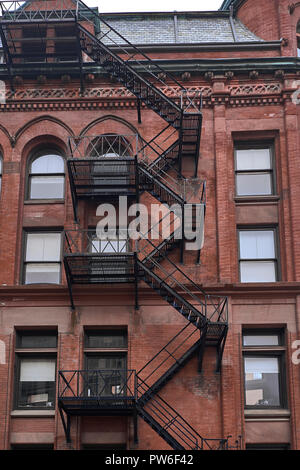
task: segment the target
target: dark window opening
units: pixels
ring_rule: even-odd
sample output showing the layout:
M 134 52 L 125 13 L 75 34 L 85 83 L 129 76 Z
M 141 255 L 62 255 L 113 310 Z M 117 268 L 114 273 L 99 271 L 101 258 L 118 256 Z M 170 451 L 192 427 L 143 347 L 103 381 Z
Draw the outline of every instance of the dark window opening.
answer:
M 76 52 L 78 49 L 75 27 L 70 26 L 66 26 L 63 28 L 59 27 L 55 28 L 55 34 L 56 38 L 55 43 L 55 53 L 57 56 L 58 61 L 65 62 L 73 62 L 79 60 L 78 55 Z

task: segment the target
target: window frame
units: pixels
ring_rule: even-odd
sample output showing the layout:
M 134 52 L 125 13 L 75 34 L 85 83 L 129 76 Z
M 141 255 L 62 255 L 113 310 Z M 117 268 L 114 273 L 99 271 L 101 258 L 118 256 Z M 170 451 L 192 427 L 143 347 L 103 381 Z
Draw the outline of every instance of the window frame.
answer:
M 66 161 L 63 152 L 58 148 L 54 146 L 45 146 L 34 151 L 28 160 L 27 170 L 26 174 L 25 197 L 25 201 L 33 203 L 39 202 L 54 203 L 57 201 L 65 201 L 66 193 Z M 33 177 L 63 177 L 63 197 L 49 198 L 31 198 L 31 181 Z M 42 157 L 47 155 L 51 153 L 61 157 L 64 163 L 64 173 L 32 173 L 31 168 L 34 161 L 41 157 Z
M 234 160 L 235 182 L 235 198 L 267 198 L 276 196 L 277 190 L 276 170 L 275 147 L 273 140 L 260 141 L 256 141 L 234 142 Z M 244 170 L 237 170 L 237 151 L 240 150 L 264 149 L 267 148 L 270 150 L 270 159 L 271 167 L 270 169 Z M 237 178 L 239 174 L 266 174 L 270 174 L 271 190 L 271 194 L 257 194 L 239 195 L 237 190 L 238 186 L 237 182 Z
M 114 369 L 117 371 L 124 371 L 127 375 L 128 365 L 128 332 L 127 328 L 107 328 L 99 329 L 87 328 L 84 332 L 84 367 L 86 371 L 91 371 L 94 369 L 89 369 L 88 364 L 90 358 L 117 358 L 124 359 L 125 363 L 125 368 L 119 369 Z M 109 336 L 115 334 L 121 334 L 125 339 L 126 346 L 117 348 L 113 347 L 88 347 L 88 338 L 90 334 L 105 336 Z M 102 370 L 112 370 L 110 369 L 99 369 Z
M 58 370 L 57 363 L 57 358 L 58 336 L 57 330 L 17 330 L 16 333 L 15 359 L 14 368 L 14 379 L 13 383 L 14 387 L 13 392 L 13 409 L 16 410 L 30 411 L 35 410 L 40 410 L 47 411 L 56 409 L 57 371 Z M 20 375 L 21 363 L 23 359 L 55 359 L 55 369 L 54 392 L 54 400 L 52 406 L 19 406 Z M 56 336 L 56 347 L 48 348 L 34 348 L 36 347 L 28 348 L 20 347 L 19 340 L 22 335 L 30 335 L 35 336 L 44 335 L 48 334 L 52 336 Z
M 266 283 L 275 282 L 279 282 L 281 279 L 280 251 L 280 247 L 278 226 L 270 225 L 272 226 L 264 225 L 257 225 L 253 226 L 238 226 L 237 229 L 238 251 L 238 260 L 239 282 L 245 284 L 256 282 L 261 284 Z M 255 232 L 266 231 L 273 231 L 274 235 L 274 250 L 275 258 L 241 258 L 241 254 L 240 233 L 244 231 L 251 231 Z M 241 262 L 252 262 L 254 263 L 259 261 L 263 262 L 266 261 L 273 261 L 275 269 L 275 281 L 241 281 Z
M 242 334 L 242 367 L 244 390 L 244 409 L 248 411 L 251 410 L 281 410 L 289 408 L 288 407 L 286 364 L 286 352 L 285 333 L 283 328 L 273 329 L 254 329 L 244 328 Z M 266 357 L 270 358 L 270 357 L 278 359 L 279 371 L 278 383 L 279 385 L 279 397 L 280 405 L 276 406 L 256 405 L 247 405 L 246 400 L 246 382 L 245 359 L 248 357 Z M 256 336 L 268 336 L 278 335 L 278 345 L 258 345 L 244 346 L 244 336 L 251 335 Z
M 52 285 L 50 286 L 60 285 L 62 282 L 62 268 L 63 246 L 63 230 L 54 228 L 49 229 L 45 228 L 37 228 L 33 229 L 27 228 L 23 230 L 22 253 L 22 262 L 21 277 L 21 281 L 22 285 Z M 48 234 L 51 233 L 60 233 L 60 257 L 59 261 L 54 262 L 44 261 L 26 261 L 27 241 L 29 234 Z M 26 283 L 26 264 L 59 264 L 59 283 Z
M 46 63 L 47 39 L 47 26 L 43 26 L 42 28 L 35 29 L 37 28 L 33 25 L 24 25 L 22 28 L 22 39 L 21 48 L 23 59 L 23 63 L 33 63 L 31 64 Z M 24 49 L 33 47 L 37 44 L 40 49 L 41 42 L 46 44 L 43 44 L 43 48 L 41 55 L 35 54 L 31 55 L 26 51 L 24 53 Z M 29 40 L 25 42 L 26 38 Z M 36 31 L 33 30 L 36 29 Z

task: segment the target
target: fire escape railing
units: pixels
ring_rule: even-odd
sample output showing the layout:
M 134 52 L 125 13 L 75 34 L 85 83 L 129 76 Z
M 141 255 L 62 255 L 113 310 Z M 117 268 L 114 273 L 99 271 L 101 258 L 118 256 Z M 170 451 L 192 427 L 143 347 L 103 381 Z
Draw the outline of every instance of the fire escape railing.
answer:
M 167 256 L 168 250 L 174 247 L 178 228 L 175 223 L 178 218 L 182 227 L 186 222 L 173 211 L 172 224 L 173 231 L 167 240 L 159 239 L 157 244 L 142 237 L 135 249 L 126 242 L 120 252 L 120 238 L 108 241 L 108 248 L 103 248 L 102 240 L 97 240 L 86 231 L 78 231 L 79 239 L 65 231 L 64 260 L 68 283 L 91 283 L 129 281 L 137 282 L 142 280 L 156 291 L 188 321 L 187 326 L 181 329 L 137 374 L 132 371 L 117 374 L 114 382 L 100 371 L 96 371 L 91 382 L 87 371 L 68 371 L 71 375 L 67 377 L 67 371 L 61 371 L 59 378 L 65 384 L 59 390 L 59 407 L 66 435 L 70 438 L 70 414 L 85 414 L 87 401 L 98 410 L 106 403 L 118 403 L 127 396 L 128 388 L 133 392 L 130 397 L 136 411 L 174 449 L 193 449 L 214 448 L 227 448 L 227 439 L 215 440 L 204 439 L 188 424 L 186 420 L 159 396 L 158 392 L 169 379 L 195 354 L 199 355 L 199 367 L 200 371 L 205 344 L 217 346 L 217 369 L 219 371 L 227 332 L 227 298 L 208 295 L 196 284 Z M 0 31 L 10 75 L 14 69 L 10 47 L 16 46 L 9 36 L 11 24 L 62 22 L 73 21 L 76 27 L 78 61 L 82 78 L 83 54 L 121 83 L 136 96 L 139 119 L 142 102 L 168 123 L 150 142 L 139 141 L 134 161 L 135 169 L 136 192 L 147 191 L 164 204 L 177 203 L 181 208 L 185 207 L 188 199 L 185 182 L 176 181 L 178 175 L 182 177 L 182 157 L 192 157 L 195 162 L 195 178 L 197 174 L 202 119 L 201 108 L 201 96 L 191 97 L 182 84 L 121 35 L 99 15 L 79 0 L 74 0 L 74 9 L 62 1 L 57 13 L 47 0 L 42 0 L 45 9 L 29 13 L 22 2 L 1 2 Z M 97 191 L 92 196 L 103 186 L 99 172 L 95 171 L 96 165 L 104 165 L 114 179 L 113 165 L 116 169 L 121 162 L 109 161 L 103 163 L 96 157 L 88 169 Z M 193 189 L 191 203 L 200 208 L 200 213 L 205 214 L 205 182 Z M 200 249 L 203 243 L 203 225 L 200 221 Z M 195 199 L 197 190 L 201 194 L 200 201 Z M 178 99 L 173 99 L 175 89 L 179 95 Z M 193 214 L 188 222 L 193 228 Z M 67 415 L 67 424 L 64 420 L 63 410 Z M 128 386 L 133 379 L 134 388 Z M 72 193 L 77 189 L 71 184 Z M 168 140 L 169 147 L 164 151 Z M 11 3 L 10 7 L 2 6 Z M 71 170 L 76 173 L 77 167 Z

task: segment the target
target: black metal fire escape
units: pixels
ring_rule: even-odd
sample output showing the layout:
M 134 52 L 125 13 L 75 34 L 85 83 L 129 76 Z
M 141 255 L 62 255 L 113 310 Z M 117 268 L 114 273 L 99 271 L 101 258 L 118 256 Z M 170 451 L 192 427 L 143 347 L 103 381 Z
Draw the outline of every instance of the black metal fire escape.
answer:
M 222 358 L 228 327 L 227 298 L 207 294 L 186 275 L 168 255 L 174 248 L 179 247 L 181 262 L 187 239 L 182 234 L 186 206 L 190 205 L 190 230 L 203 231 L 205 208 L 205 183 L 196 179 L 191 199 L 186 190 L 192 187 L 192 181 L 183 179 L 183 158 L 191 157 L 194 161 L 194 178 L 197 176 L 202 117 L 201 112 L 180 83 L 121 35 L 93 10 L 80 1 L 74 1 L 74 8 L 67 7 L 64 0 L 59 0 L 57 11 L 44 0 L 45 9 L 36 11 L 32 8 L 33 2 L 1 2 L 2 12 L 0 32 L 5 52 L 8 74 L 11 79 L 20 70 L 20 62 L 24 59 L 19 32 L 28 24 L 40 27 L 49 23 L 53 25 L 73 24 L 75 33 L 78 69 L 81 77 L 84 66 L 83 55 L 101 67 L 136 96 L 139 116 L 142 102 L 168 123 L 163 130 L 148 143 L 139 138 L 134 157 L 127 157 L 127 148 L 121 158 L 108 158 L 103 151 L 99 157 L 96 141 L 110 138 L 102 136 L 70 138 L 69 145 L 71 154 L 68 165 L 75 219 L 78 223 L 78 199 L 110 199 L 123 195 L 138 200 L 144 190 L 166 205 L 176 204 L 181 210 L 180 216 L 172 210 L 170 236 L 153 241 L 145 233 L 135 246 L 126 244 L 119 235 L 114 242 L 107 240 L 116 251 L 104 250 L 92 231 L 79 229 L 65 232 L 64 263 L 73 308 L 73 284 L 133 283 L 135 287 L 135 303 L 138 308 L 138 281 L 144 281 L 187 320 L 186 324 L 140 371 L 59 371 L 58 405 L 67 438 L 70 442 L 70 417 L 76 415 L 129 414 L 135 417 L 135 438 L 137 439 L 137 414 L 141 417 L 174 449 L 196 449 L 227 448 L 227 439 L 205 439 L 157 393 L 193 356 L 198 355 L 198 369 L 201 373 L 205 347 L 214 346 L 217 350 L 216 370 L 220 371 Z M 59 52 L 49 53 L 47 45 L 45 49 L 45 62 L 59 59 Z M 170 88 L 181 96 L 179 102 L 167 96 Z M 44 33 L 39 32 L 39 42 L 45 43 Z M 172 140 L 167 150 L 161 141 Z M 162 218 L 154 229 L 159 232 Z M 203 242 L 198 247 L 198 262 Z M 195 189 L 200 195 L 195 203 Z M 195 226 L 195 220 L 201 221 L 199 226 Z M 120 140 L 131 141 L 119 135 Z

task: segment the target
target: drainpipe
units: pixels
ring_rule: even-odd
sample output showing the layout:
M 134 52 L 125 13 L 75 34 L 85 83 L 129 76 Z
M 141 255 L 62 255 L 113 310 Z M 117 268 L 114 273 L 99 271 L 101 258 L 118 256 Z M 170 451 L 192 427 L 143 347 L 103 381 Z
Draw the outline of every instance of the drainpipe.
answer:
M 230 8 L 230 15 L 229 19 L 232 33 L 234 40 L 234 42 L 239 42 L 237 35 L 233 18 L 233 5 L 231 5 Z
M 178 43 L 178 19 L 176 14 L 176 10 L 173 19 L 174 17 L 174 31 L 175 39 L 175 43 Z

